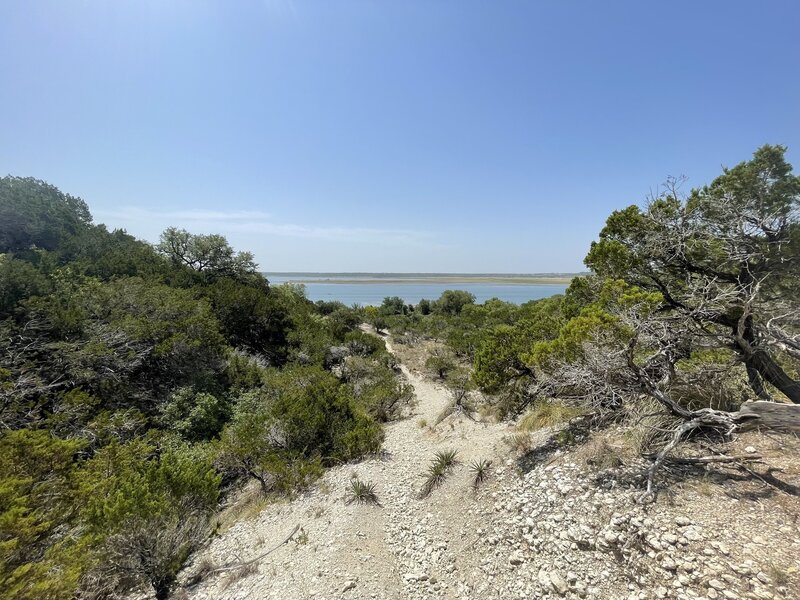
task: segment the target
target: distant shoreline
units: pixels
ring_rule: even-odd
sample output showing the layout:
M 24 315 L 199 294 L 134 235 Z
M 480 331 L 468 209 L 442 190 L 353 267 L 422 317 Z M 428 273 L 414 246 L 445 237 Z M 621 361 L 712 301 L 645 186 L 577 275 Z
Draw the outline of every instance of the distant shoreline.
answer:
M 522 274 L 492 273 L 358 273 L 288 272 L 264 272 L 265 277 L 302 284 L 346 284 L 350 285 L 369 284 L 391 284 L 395 285 L 412 284 L 492 284 L 521 285 L 567 285 L 576 277 L 582 273 Z
M 411 284 L 473 284 L 477 283 L 519 285 L 562 285 L 569 284 L 573 278 L 569 277 L 412 277 L 407 278 L 360 278 L 352 279 L 339 278 L 291 279 L 291 283 L 310 284 L 392 284 L 396 285 Z

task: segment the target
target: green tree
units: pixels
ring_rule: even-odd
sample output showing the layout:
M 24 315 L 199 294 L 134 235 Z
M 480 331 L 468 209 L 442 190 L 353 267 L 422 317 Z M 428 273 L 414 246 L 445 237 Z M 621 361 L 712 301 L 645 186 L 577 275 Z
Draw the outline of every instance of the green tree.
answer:
M 475 302 L 475 296 L 469 292 L 461 290 L 446 290 L 434 304 L 433 308 L 433 312 L 440 314 L 454 316 L 459 315 L 464 307 Z
M 203 293 L 210 301 L 215 315 L 219 320 L 223 334 L 230 345 L 268 357 L 273 364 L 279 365 L 285 362 L 288 350 L 288 334 L 293 325 L 290 314 L 279 295 L 264 287 L 255 287 L 229 277 L 222 277 L 202 288 Z
M 406 314 L 407 307 L 403 299 L 397 296 L 385 297 L 383 300 L 379 310 L 384 315 L 401 315 Z
M 190 441 L 209 440 L 218 434 L 231 415 L 231 406 L 226 398 L 184 387 L 179 389 L 172 394 L 170 400 L 160 408 L 159 422 L 164 429 L 178 433 L 185 439 Z
M 456 368 L 455 358 L 451 352 L 443 348 L 434 348 L 426 359 L 425 366 L 429 369 L 436 373 L 440 380 L 444 380 L 449 372 Z
M 151 585 L 158 599 L 167 598 L 180 565 L 205 537 L 205 523 L 218 498 L 220 478 L 212 467 L 211 456 L 203 446 L 167 442 L 159 448 L 140 439 L 124 444 L 113 442 L 96 453 L 76 474 L 76 499 L 87 534 L 93 537 L 98 560 L 83 579 L 82 586 L 95 596 L 122 595 L 147 584 Z
M 33 178 L 25 178 L 8 176 L 0 178 L 0 252 L 19 252 L 28 250 L 33 247 L 52 250 L 57 248 L 70 237 L 76 235 L 91 224 L 91 216 L 84 200 L 63 193 L 54 186 Z
M 216 234 L 192 234 L 183 229 L 171 227 L 162 232 L 157 249 L 176 264 L 185 266 L 195 271 L 216 276 L 226 276 L 240 278 L 245 278 L 255 275 L 257 269 L 252 252 L 236 252 L 228 243 L 224 236 Z
M 426 299 L 421 299 L 417 305 L 417 309 L 421 315 L 427 315 L 431 313 L 431 304 L 430 300 Z
M 265 491 L 273 490 L 288 491 L 307 482 L 308 478 L 318 474 L 318 465 L 350 460 L 379 449 L 382 441 L 381 427 L 358 406 L 349 387 L 344 386 L 332 375 L 317 367 L 294 367 L 269 377 L 265 391 L 247 394 L 239 400 L 234 416 L 221 435 L 220 450 L 227 463 L 257 480 Z
M 71 535 L 75 520 L 72 477 L 75 454 L 85 445 L 84 439 L 62 440 L 43 430 L 19 429 L 4 432 L 0 439 L 0 596 L 3 600 L 69 597 L 75 588 L 83 566 L 80 549 L 83 545 L 79 537 Z
M 800 361 L 800 350 L 794 325 L 798 310 L 794 300 L 800 279 L 800 222 L 797 217 L 800 206 L 800 177 L 793 175 L 791 165 L 784 160 L 785 147 L 766 145 L 755 152 L 753 159 L 726 170 L 708 186 L 695 190 L 684 200 L 679 196 L 678 182 L 670 182 L 665 192 L 642 209 L 632 206 L 612 214 L 586 258 L 586 264 L 601 277 L 619 278 L 647 290 L 662 294 L 664 307 L 709 328 L 708 334 L 718 336 L 721 345 L 733 348 L 745 364 L 751 387 L 759 397 L 770 398 L 766 383 L 773 386 L 793 402 L 800 403 L 800 383 L 783 368 L 787 361 Z
M 0 254 L 0 319 L 10 316 L 20 301 L 31 297 L 47 294 L 51 287 L 50 281 L 41 272 L 28 262 L 21 260 L 14 259 L 13 255 L 8 254 L 4 255 Z

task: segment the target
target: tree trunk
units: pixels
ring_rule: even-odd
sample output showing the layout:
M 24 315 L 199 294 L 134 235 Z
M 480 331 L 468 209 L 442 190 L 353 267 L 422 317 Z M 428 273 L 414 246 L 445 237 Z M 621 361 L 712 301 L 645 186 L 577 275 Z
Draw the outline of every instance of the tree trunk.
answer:
M 793 403 L 800 404 L 800 382 L 793 380 L 781 367 L 765 349 L 759 348 L 752 322 L 752 318 L 748 317 L 740 334 L 738 323 L 733 326 L 733 334 L 736 346 L 742 356 L 748 371 L 750 385 L 760 398 L 766 399 L 762 381 L 754 382 L 751 372 L 756 371 L 761 379 L 771 384 L 781 392 Z
M 800 404 L 800 383 L 789 377 L 785 372 L 766 351 L 759 349 L 752 350 L 748 353 L 745 353 L 744 359 L 747 367 L 755 370 L 763 379 L 771 384 L 785 395 L 789 400 L 795 404 Z
M 748 384 L 760 400 L 771 401 L 772 399 L 769 393 L 765 387 L 761 376 L 757 370 L 750 365 L 746 365 L 746 369 L 748 378 Z
M 800 406 L 796 405 L 761 401 L 744 403 L 738 412 L 730 414 L 740 422 L 739 429 L 742 430 L 763 428 L 787 433 L 800 434 Z

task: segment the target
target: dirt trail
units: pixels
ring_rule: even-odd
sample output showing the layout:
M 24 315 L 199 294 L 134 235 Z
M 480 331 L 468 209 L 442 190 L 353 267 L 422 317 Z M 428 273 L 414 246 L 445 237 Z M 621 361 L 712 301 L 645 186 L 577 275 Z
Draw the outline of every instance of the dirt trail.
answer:
M 273 504 L 252 520 L 239 522 L 213 541 L 204 555 L 218 565 L 255 556 L 285 537 L 299 523 L 303 533 L 261 561 L 256 571 L 238 579 L 229 575 L 212 577 L 189 592 L 192 599 L 331 598 L 405 599 L 410 598 L 470 598 L 468 572 L 476 567 L 481 558 L 470 551 L 483 530 L 477 514 L 473 509 L 476 499 L 470 484 L 469 461 L 488 457 L 497 467 L 503 436 L 509 429 L 504 425 L 477 422 L 453 415 L 434 428 L 430 427 L 451 400 L 448 389 L 401 364 L 400 368 L 415 391 L 416 403 L 412 417 L 385 426 L 384 456 L 330 469 L 315 489 L 292 501 Z M 428 463 L 438 449 L 456 449 L 459 462 L 448 479 L 426 499 L 417 498 Z M 381 507 L 345 503 L 346 484 L 355 473 L 362 480 L 374 482 Z M 388 339 L 386 348 L 395 352 Z

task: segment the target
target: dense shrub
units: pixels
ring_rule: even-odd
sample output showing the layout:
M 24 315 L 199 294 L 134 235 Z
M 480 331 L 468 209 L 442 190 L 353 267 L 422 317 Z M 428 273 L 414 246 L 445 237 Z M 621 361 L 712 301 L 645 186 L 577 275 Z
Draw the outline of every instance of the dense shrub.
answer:
M 394 377 L 382 341 L 357 331 L 362 311 L 336 303 L 315 305 L 306 298 L 302 286 L 285 285 L 270 287 L 247 252 L 236 252 L 221 235 L 194 235 L 173 227 L 164 234 L 159 251 L 123 232 L 92 224 L 86 204 L 40 181 L 8 177 L 0 180 L 0 510 L 0 600 L 52 598 L 117 599 L 148 589 L 165 599 L 186 556 L 207 537 L 209 514 L 216 508 L 222 475 L 233 485 L 239 473 L 262 479 L 266 489 L 286 493 L 318 477 L 324 467 L 378 450 L 383 439 L 372 396 L 356 397 L 353 386 L 322 369 L 333 348 L 369 359 L 382 374 L 375 384 L 394 393 Z M 327 366 L 341 368 L 341 360 Z

